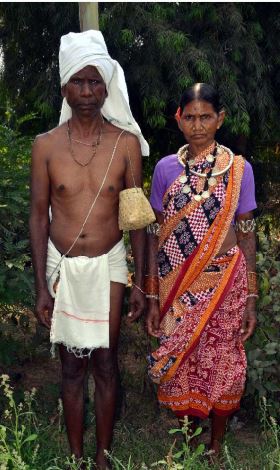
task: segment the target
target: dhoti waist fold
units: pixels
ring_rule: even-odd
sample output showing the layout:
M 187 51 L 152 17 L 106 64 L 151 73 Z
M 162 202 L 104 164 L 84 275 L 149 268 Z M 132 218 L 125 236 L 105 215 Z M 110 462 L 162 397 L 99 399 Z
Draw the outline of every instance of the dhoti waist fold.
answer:
M 46 271 L 49 291 L 55 300 L 51 326 L 50 339 L 52 344 L 60 343 L 66 346 L 68 350 L 80 357 L 89 356 L 94 348 L 109 348 L 109 323 L 110 301 L 110 281 L 127 284 L 127 276 L 126 253 L 123 240 L 117 243 L 108 253 L 95 257 L 78 256 L 74 257 L 62 257 L 50 239 L 48 245 L 47 267 Z

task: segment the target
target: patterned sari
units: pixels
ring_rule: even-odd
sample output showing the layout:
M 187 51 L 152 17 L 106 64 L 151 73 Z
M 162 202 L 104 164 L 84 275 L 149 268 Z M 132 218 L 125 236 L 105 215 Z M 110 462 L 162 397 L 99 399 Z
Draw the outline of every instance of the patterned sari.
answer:
M 179 180 L 183 173 L 178 176 L 168 189 L 164 197 L 164 222 L 161 229 L 158 258 L 160 285 L 161 336 L 159 348 L 149 356 L 149 374 L 153 381 L 159 384 L 158 391 L 159 402 L 173 410 L 178 416 L 193 415 L 206 418 L 211 410 L 218 414 L 229 414 L 238 408 L 244 387 L 246 370 L 246 359 L 244 349 L 240 339 L 241 322 L 246 303 L 247 284 L 245 258 L 237 245 L 222 256 L 217 256 L 234 217 L 238 202 L 241 182 L 244 169 L 244 158 L 235 155 L 233 164 L 227 172 L 217 178 L 217 185 L 210 187 L 210 198 L 197 202 L 193 197 L 193 191 L 185 195 L 182 191 L 184 184 Z M 202 178 L 191 175 L 191 186 L 199 192 Z M 226 151 L 219 159 L 220 168 L 225 168 L 228 162 L 228 155 Z M 193 168 L 199 172 L 205 165 L 205 161 L 201 161 Z

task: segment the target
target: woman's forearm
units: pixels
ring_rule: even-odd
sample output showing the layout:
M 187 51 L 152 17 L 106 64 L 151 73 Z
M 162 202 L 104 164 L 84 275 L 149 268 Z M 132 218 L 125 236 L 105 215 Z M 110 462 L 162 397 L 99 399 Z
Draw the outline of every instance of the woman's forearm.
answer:
M 159 275 L 158 274 L 158 263 L 157 259 L 158 247 L 158 236 L 157 236 L 153 234 L 148 234 L 147 237 L 147 258 L 146 275 L 155 276 Z
M 245 234 L 238 232 L 237 237 L 237 242 L 243 253 L 246 261 L 247 271 L 251 271 L 255 272 L 256 270 L 256 237 L 254 232 L 250 232 L 246 234 Z

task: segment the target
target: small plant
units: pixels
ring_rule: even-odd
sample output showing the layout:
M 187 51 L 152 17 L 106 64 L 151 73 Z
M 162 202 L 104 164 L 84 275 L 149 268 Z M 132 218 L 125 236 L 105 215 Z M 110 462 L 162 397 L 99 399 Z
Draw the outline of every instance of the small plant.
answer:
M 67 457 L 65 463 L 62 468 L 59 464 L 56 464 L 50 465 L 45 469 L 48 470 L 60 470 L 64 469 L 71 470 L 91 470 L 93 467 L 93 463 L 91 459 L 88 459 L 85 461 L 81 459 L 77 459 L 73 456 L 69 457 Z M 54 459 L 57 461 L 60 459 Z M 1 466 L 0 469 L 1 470 Z
M 34 387 L 30 392 L 25 392 L 23 402 L 16 403 L 12 386 L 8 375 L 2 375 L 0 378 L 0 383 L 6 402 L 6 408 L 3 412 L 0 427 L 0 470 L 63 470 L 67 468 L 67 470 L 91 470 L 93 463 L 90 458 L 85 461 L 77 460 L 73 456 L 64 458 L 62 454 L 57 458 L 46 459 L 44 446 L 55 433 L 54 425 L 44 426 L 40 424 L 34 409 L 36 402 L 35 398 L 36 390 Z M 59 416 L 58 421 L 58 432 L 61 432 L 61 417 L 62 411 L 61 402 L 59 402 L 58 411 Z
M 127 464 L 122 463 L 118 458 L 106 451 L 105 452 L 108 458 L 111 462 L 114 470 L 136 470 L 137 467 L 132 463 L 132 458 L 130 455 Z M 140 470 L 143 470 L 148 468 L 146 466 L 142 466 Z
M 260 402 L 261 418 L 263 429 L 264 438 L 267 444 L 267 448 L 266 457 L 268 465 L 269 470 L 273 470 L 280 469 L 280 426 L 276 420 L 273 416 L 269 416 L 269 408 L 270 406 L 267 401 L 266 397 L 262 397 L 262 399 Z
M 176 450 L 175 446 L 177 441 L 175 440 L 170 449 L 165 459 L 159 461 L 152 464 L 152 467 L 161 468 L 171 470 L 197 470 L 200 468 L 206 468 L 201 466 L 200 457 L 203 455 L 205 447 L 204 444 L 199 444 L 196 448 L 194 444 L 196 438 L 201 434 L 203 428 L 198 427 L 193 433 L 191 429 L 191 424 L 187 417 L 188 416 L 184 417 L 182 428 L 176 428 L 169 431 L 170 434 L 181 433 L 184 439 L 182 446 L 180 450 Z
M 33 470 L 37 470 L 36 465 L 38 454 L 39 444 L 35 443 L 38 438 L 38 431 L 39 427 L 34 413 L 32 407 L 35 400 L 35 396 L 36 390 L 34 389 L 30 392 L 25 392 L 24 397 L 24 401 L 17 405 L 14 398 L 13 390 L 9 382 L 9 377 L 6 375 L 1 375 L 1 386 L 7 401 L 7 407 L 4 412 L 4 424 L 0 424 L 0 458 L 1 470 L 10 469 Z

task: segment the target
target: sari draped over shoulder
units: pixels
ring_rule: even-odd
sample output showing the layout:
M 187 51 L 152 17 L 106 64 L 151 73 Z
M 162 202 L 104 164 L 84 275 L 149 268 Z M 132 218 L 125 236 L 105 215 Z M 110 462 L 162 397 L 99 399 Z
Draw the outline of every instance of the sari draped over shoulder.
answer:
M 206 418 L 211 410 L 218 414 L 229 414 L 238 408 L 244 387 L 246 370 L 246 357 L 240 337 L 241 322 L 246 303 L 247 288 L 245 259 L 240 249 L 236 246 L 223 255 L 218 254 L 232 222 L 237 207 L 245 161 L 241 156 L 235 156 L 232 165 L 228 171 L 216 178 L 216 184 L 209 189 L 210 195 L 206 200 L 196 201 L 191 192 L 185 195 L 182 191 L 184 184 L 181 173 L 166 191 L 164 198 L 164 222 L 161 228 L 158 257 L 160 286 L 161 337 L 158 349 L 149 355 L 149 374 L 153 381 L 159 384 L 158 391 L 159 402 L 173 410 L 179 416 L 194 415 Z M 190 184 L 199 191 L 204 182 L 198 176 L 192 175 Z M 228 155 L 225 151 L 219 158 L 219 163 L 224 169 L 228 161 Z

